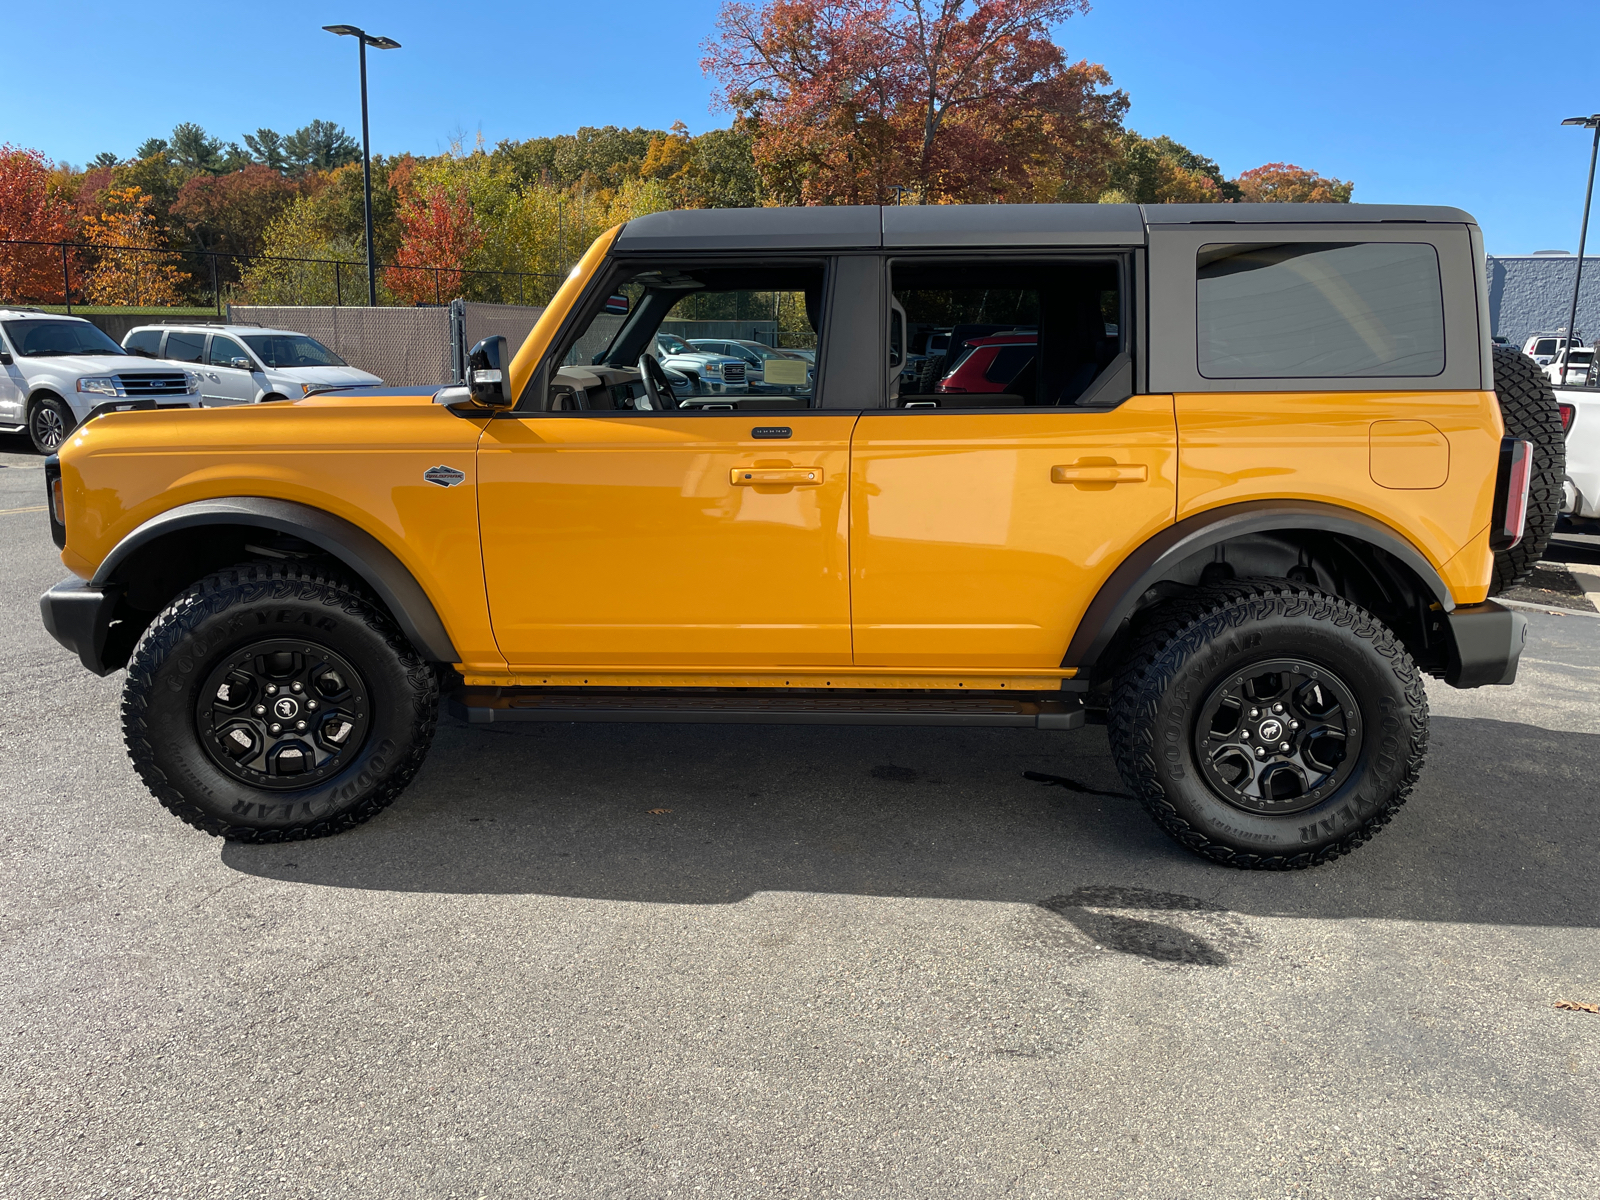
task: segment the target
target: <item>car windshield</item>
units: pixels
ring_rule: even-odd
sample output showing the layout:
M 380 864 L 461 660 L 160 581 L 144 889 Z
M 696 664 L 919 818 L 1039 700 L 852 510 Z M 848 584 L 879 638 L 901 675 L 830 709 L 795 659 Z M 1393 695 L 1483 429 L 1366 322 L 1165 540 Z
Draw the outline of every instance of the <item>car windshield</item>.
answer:
M 246 334 L 241 338 L 262 360 L 269 369 L 336 366 L 348 365 L 341 357 L 311 337 L 299 334 Z
M 682 341 L 674 336 L 663 334 L 657 334 L 657 342 L 665 352 L 673 354 L 690 353 L 690 347 Z
M 127 352 L 111 338 L 89 322 L 80 320 L 16 320 L 3 323 L 8 338 L 18 354 L 25 357 L 38 357 L 68 355 L 90 355 L 125 356 Z

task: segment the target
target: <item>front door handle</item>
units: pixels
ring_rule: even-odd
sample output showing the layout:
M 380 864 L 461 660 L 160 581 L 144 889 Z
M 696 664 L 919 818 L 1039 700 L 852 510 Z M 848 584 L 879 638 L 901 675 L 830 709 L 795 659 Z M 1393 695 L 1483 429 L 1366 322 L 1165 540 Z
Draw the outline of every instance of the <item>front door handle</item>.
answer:
M 773 485 L 792 486 L 814 486 L 823 483 L 823 470 L 819 467 L 779 468 L 733 468 L 729 474 L 732 485 L 741 486 Z
M 1148 470 L 1146 464 L 1117 464 L 1111 465 L 1097 464 L 1093 465 L 1059 465 L 1051 467 L 1051 481 L 1055 483 L 1078 484 L 1112 484 L 1128 482 L 1147 482 Z

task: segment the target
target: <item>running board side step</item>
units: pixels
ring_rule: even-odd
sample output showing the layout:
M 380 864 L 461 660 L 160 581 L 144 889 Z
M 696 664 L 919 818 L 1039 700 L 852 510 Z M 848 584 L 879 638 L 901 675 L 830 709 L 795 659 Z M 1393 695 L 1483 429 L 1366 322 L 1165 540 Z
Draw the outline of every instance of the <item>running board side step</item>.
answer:
M 466 688 L 446 697 L 446 709 L 452 715 L 473 724 L 513 722 L 621 722 L 1018 727 L 1068 731 L 1085 725 L 1085 715 L 1079 695 L 1040 700 L 992 693 L 804 693 L 791 690 L 767 692 L 763 689 L 698 691 L 558 691 L 539 689 Z

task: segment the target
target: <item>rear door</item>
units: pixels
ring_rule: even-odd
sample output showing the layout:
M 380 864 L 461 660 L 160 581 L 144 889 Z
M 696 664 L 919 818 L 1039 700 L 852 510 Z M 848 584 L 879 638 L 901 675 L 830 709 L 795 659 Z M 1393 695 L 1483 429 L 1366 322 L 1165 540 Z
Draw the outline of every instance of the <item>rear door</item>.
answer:
M 261 390 L 257 385 L 253 359 L 235 339 L 223 334 L 211 334 L 207 354 L 208 384 L 213 404 L 241 404 L 254 402 Z M 251 363 L 250 368 L 235 366 L 241 361 Z
M 1176 500 L 1176 435 L 1171 395 L 1134 395 L 1129 333 L 1131 257 L 1104 253 L 1053 258 L 911 257 L 890 260 L 891 321 L 906 321 L 898 344 L 919 346 L 933 328 L 952 327 L 949 362 L 961 354 L 966 338 L 992 336 L 997 326 L 1035 337 L 1036 353 L 1017 363 L 1001 392 L 974 394 L 887 388 L 890 408 L 861 417 L 852 444 L 851 554 L 854 661 L 860 666 L 1057 668 L 1079 620 L 1101 584 L 1129 551 L 1172 521 Z
M 601 293 L 624 290 L 637 306 L 620 331 L 600 313 L 567 341 L 558 370 L 538 408 L 489 421 L 479 453 L 484 565 L 496 641 L 513 666 L 640 668 L 829 666 L 850 662 L 847 526 L 850 436 L 856 414 L 817 409 L 815 388 L 779 399 L 708 393 L 682 398 L 651 395 L 633 367 L 663 319 L 711 320 L 757 302 L 770 312 L 774 294 L 798 334 L 808 333 L 826 278 L 823 262 L 788 262 L 742 267 L 691 261 L 638 264 Z

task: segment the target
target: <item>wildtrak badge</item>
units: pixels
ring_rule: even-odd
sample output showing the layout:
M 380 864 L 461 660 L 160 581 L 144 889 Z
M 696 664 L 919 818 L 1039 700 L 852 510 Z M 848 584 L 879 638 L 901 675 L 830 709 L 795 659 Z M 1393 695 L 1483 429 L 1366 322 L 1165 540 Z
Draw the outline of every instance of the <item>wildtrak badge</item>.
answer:
M 423 476 L 426 481 L 442 487 L 450 487 L 462 483 L 466 477 L 465 473 L 455 468 L 440 464 L 428 469 Z

